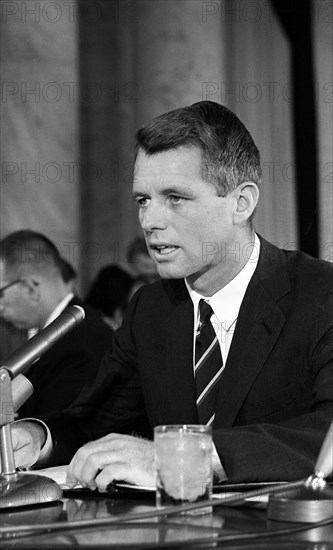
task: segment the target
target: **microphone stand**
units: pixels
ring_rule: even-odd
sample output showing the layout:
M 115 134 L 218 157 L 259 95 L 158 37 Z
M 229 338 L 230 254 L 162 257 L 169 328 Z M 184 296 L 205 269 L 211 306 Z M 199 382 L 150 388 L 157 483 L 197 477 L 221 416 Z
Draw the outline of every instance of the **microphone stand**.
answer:
M 59 485 L 51 479 L 43 476 L 27 473 L 20 473 L 16 471 L 15 466 L 10 424 L 14 421 L 14 407 L 12 391 L 12 383 L 10 375 L 6 368 L 0 367 L 0 451 L 2 471 L 0 475 L 0 509 L 21 506 L 44 504 L 56 501 L 62 498 L 62 491 Z
M 0 509 L 4 508 L 49 503 L 58 500 L 62 497 L 62 490 L 56 482 L 49 478 L 35 474 L 20 473 L 16 471 L 14 457 L 10 424 L 15 420 L 15 405 L 13 397 L 13 387 L 12 378 L 16 378 L 28 369 L 31 364 L 50 348 L 53 344 L 84 319 L 85 313 L 81 306 L 73 305 L 66 308 L 57 318 L 23 346 L 14 352 L 6 361 L 6 365 L 0 365 L 0 453 L 2 469 L 0 476 Z M 29 397 L 33 388 L 23 375 L 28 388 L 21 387 L 16 392 L 20 407 Z
M 326 435 L 314 468 L 314 473 L 299 487 L 289 490 L 287 488 L 285 494 L 270 495 L 267 516 L 270 519 L 281 521 L 300 522 L 308 523 L 321 521 L 329 518 L 333 518 L 333 488 L 328 485 L 326 478 L 333 472 L 333 420 Z

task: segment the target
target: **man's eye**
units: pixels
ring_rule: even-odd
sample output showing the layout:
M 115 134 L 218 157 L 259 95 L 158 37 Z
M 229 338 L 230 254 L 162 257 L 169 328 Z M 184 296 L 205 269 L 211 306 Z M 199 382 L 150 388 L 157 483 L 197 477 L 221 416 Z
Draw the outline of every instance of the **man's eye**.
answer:
M 185 198 L 180 196 L 174 195 L 169 195 L 169 199 L 171 203 L 175 204 L 179 204 L 185 201 Z
M 148 205 L 148 203 L 149 199 L 145 197 L 141 197 L 136 200 L 137 204 L 140 208 L 142 208 Z

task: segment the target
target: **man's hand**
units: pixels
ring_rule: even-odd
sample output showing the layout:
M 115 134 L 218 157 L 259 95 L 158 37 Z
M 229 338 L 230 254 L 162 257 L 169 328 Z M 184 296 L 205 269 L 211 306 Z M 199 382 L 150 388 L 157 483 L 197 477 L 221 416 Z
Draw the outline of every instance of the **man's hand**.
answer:
M 39 424 L 27 421 L 21 421 L 16 423 L 11 424 L 11 429 L 15 466 L 18 467 L 29 467 L 36 463 L 39 457 L 41 448 L 45 440 L 45 429 Z
M 127 482 L 142 485 L 155 486 L 156 471 L 154 464 L 154 451 L 152 442 L 139 438 L 131 436 L 115 434 L 111 434 L 87 444 L 80 448 L 74 456 L 71 462 L 68 476 L 80 481 L 82 485 L 88 486 L 92 489 L 98 488 L 101 491 L 105 491 L 108 484 L 114 480 L 126 480 Z

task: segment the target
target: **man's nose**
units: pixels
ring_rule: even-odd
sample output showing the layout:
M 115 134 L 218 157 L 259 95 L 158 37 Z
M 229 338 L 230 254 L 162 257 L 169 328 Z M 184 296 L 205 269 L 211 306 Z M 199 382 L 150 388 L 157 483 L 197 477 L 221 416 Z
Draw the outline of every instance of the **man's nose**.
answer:
M 139 218 L 141 226 L 144 231 L 148 231 L 150 232 L 159 229 L 165 229 L 167 226 L 167 219 L 165 210 L 162 206 L 155 203 L 151 202 L 146 208 L 145 210 L 141 212 Z

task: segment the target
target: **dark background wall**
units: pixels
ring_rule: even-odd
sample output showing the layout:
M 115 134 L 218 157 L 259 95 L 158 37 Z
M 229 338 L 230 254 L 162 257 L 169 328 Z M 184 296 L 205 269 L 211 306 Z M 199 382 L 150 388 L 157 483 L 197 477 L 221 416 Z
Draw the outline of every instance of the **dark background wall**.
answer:
M 125 259 L 126 244 L 140 232 L 131 193 L 133 136 L 137 128 L 164 111 L 205 99 L 222 102 L 237 113 L 251 131 L 261 151 L 264 181 L 256 225 L 259 232 L 282 247 L 301 248 L 332 261 L 332 24 L 331 3 L 325 0 L 298 2 L 268 2 L 264 0 L 121 0 L 25 1 L 1 2 L 1 75 L 2 85 L 1 168 L 1 236 L 20 228 L 29 227 L 43 232 L 56 242 L 62 252 L 79 270 L 81 284 L 84 289 L 102 264 Z

